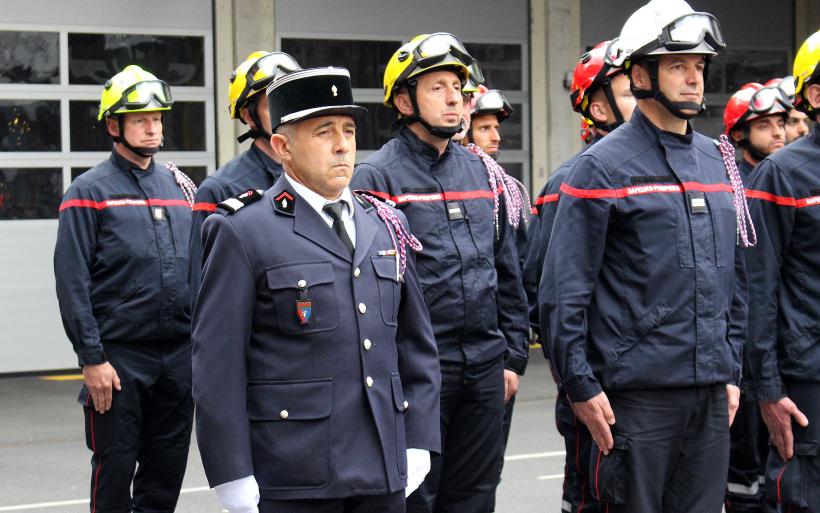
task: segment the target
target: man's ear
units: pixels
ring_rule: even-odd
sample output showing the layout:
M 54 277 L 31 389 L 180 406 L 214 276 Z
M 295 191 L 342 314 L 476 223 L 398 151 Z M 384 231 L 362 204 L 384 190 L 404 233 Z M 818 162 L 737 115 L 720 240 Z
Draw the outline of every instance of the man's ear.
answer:
M 240 119 L 248 126 L 252 129 L 257 129 L 254 123 L 247 107 L 244 107 L 239 110 L 240 115 Z
M 646 68 L 643 64 L 634 64 L 631 66 L 630 73 L 631 81 L 636 89 L 647 90 L 651 90 L 651 81 L 648 70 Z
M 737 129 L 733 129 L 730 133 L 730 135 L 732 139 L 735 143 L 739 143 L 743 138 L 743 130 Z
M 601 101 L 595 99 L 590 102 L 588 109 L 591 118 L 595 121 L 601 123 L 606 123 L 609 121 L 607 119 L 608 113 Z
M 805 94 L 805 98 L 809 103 L 815 110 L 820 110 L 820 84 L 812 84 L 807 87 Z
M 280 134 L 273 134 L 270 140 L 270 144 L 274 153 L 279 159 L 282 162 L 289 161 L 291 156 L 290 141 L 287 136 Z
M 402 116 L 406 117 L 413 116 L 414 110 L 409 93 L 406 88 L 402 88 L 396 95 L 393 101 L 396 109 Z
M 111 136 L 116 137 L 120 136 L 118 120 L 116 116 L 110 116 L 105 118 L 105 122 L 107 133 Z

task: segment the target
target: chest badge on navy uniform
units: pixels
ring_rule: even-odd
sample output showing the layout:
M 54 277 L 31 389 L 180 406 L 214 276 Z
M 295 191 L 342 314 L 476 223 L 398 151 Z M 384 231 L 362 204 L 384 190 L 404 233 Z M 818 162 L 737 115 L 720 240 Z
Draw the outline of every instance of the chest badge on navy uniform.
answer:
M 297 311 L 297 315 L 301 325 L 306 325 L 310 324 L 312 316 L 313 305 L 311 299 L 305 299 L 303 300 L 297 300 L 296 303 Z
M 280 211 L 285 213 L 292 214 L 294 209 L 295 202 L 295 198 L 288 191 L 284 191 L 274 198 L 274 205 L 276 209 Z

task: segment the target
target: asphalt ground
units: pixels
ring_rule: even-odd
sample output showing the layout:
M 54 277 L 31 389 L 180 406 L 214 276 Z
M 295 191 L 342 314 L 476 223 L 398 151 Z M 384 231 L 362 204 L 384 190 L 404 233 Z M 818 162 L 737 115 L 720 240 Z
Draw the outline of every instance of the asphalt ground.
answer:
M 75 376 L 54 377 L 29 377 L 0 378 L 0 505 L 0 512 L 49 512 L 60 513 L 89 511 L 88 502 L 91 452 L 85 447 L 82 410 L 76 399 L 81 383 Z M 554 419 L 555 390 L 540 349 L 531 349 L 528 372 L 521 380 L 501 484 L 498 490 L 496 511 L 500 513 L 529 513 L 560 512 L 564 452 L 562 439 L 556 431 Z M 196 443 L 193 439 L 183 488 L 176 511 L 180 513 L 219 513 L 220 509 L 213 493 L 208 488 Z

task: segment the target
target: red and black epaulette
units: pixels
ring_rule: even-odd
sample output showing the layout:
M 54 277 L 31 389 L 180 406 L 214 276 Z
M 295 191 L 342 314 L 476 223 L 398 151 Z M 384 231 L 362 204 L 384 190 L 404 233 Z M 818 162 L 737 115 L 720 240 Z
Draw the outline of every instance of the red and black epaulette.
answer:
M 233 214 L 240 210 L 243 207 L 259 200 L 262 198 L 264 191 L 254 189 L 250 189 L 235 196 L 218 203 L 217 207 L 223 209 L 229 214 Z

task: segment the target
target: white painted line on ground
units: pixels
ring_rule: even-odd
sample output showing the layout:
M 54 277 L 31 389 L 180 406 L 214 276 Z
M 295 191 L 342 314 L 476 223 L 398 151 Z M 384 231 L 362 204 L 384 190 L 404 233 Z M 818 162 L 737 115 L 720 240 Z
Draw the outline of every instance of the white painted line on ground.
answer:
M 564 474 L 551 474 L 553 475 L 548 475 L 538 476 L 539 481 L 540 480 L 545 480 L 562 479 L 564 478 Z
M 562 457 L 566 455 L 565 451 L 554 451 L 550 452 L 532 453 L 517 455 L 505 456 L 505 461 L 515 461 L 524 460 L 545 458 L 556 457 Z
M 7 506 L 0 506 L 0 512 L 24 511 L 27 510 L 43 508 L 67 506 L 89 504 L 89 499 L 79 499 L 77 500 L 71 500 L 37 503 L 17 505 Z M 196 493 L 210 490 L 210 488 L 206 486 L 202 487 L 198 487 L 183 489 L 179 492 L 182 494 Z

